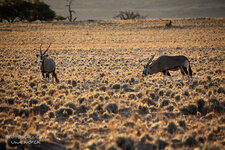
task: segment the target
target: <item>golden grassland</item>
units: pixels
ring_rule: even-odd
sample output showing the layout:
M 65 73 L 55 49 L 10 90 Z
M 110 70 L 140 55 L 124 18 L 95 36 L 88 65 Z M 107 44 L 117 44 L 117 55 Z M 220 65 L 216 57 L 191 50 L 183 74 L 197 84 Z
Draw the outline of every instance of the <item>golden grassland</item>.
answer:
M 165 27 L 166 20 L 154 20 L 146 19 L 122 21 L 116 20 L 85 22 L 78 22 L 73 24 L 53 23 L 18 23 L 12 24 L 0 23 L 0 142 L 0 147 L 28 149 L 108 149 L 112 150 L 121 149 L 201 149 L 223 149 L 225 145 L 225 120 L 224 109 L 225 103 L 224 94 L 225 72 L 224 68 L 225 50 L 225 18 L 194 18 L 192 19 L 172 19 L 172 27 Z M 187 76 L 181 83 L 181 72 L 171 72 L 176 83 L 172 83 L 167 77 L 167 85 L 163 85 L 162 77 L 160 73 L 142 78 L 143 67 L 154 53 L 156 58 L 162 55 L 184 55 L 189 58 L 193 72 L 193 77 L 189 86 L 187 82 Z M 60 82 L 57 84 L 42 78 L 39 60 L 36 56 L 39 52 L 41 42 L 44 50 L 51 42 L 52 44 L 47 54 L 56 61 L 56 72 Z M 38 141 L 38 144 L 18 144 L 20 139 L 20 143 L 30 141 Z M 36 135 L 40 139 L 31 139 Z M 12 135 L 22 136 L 17 138 Z

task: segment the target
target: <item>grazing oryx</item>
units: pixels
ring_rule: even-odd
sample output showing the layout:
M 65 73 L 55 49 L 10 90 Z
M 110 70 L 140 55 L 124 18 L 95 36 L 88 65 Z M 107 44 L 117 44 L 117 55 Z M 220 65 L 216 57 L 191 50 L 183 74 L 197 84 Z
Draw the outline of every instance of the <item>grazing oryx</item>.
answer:
M 38 57 L 40 56 L 40 60 L 41 64 L 40 68 L 42 73 L 43 78 L 45 78 L 45 74 L 46 74 L 46 78 L 50 79 L 49 78 L 49 73 L 52 73 L 52 81 L 54 80 L 54 76 L 57 83 L 59 82 L 59 81 L 55 72 L 55 63 L 53 59 L 49 58 L 46 58 L 49 56 L 44 54 L 48 51 L 48 50 L 51 44 L 50 42 L 50 44 L 44 53 L 42 53 L 41 46 L 42 48 L 42 44 L 41 44 L 40 49 L 40 53 L 41 54 L 36 56 Z
M 192 71 L 191 69 L 189 60 L 185 56 L 179 55 L 181 56 L 161 56 L 156 60 L 152 62 L 154 55 L 153 55 L 144 68 L 143 74 L 142 75 L 143 77 L 149 75 L 147 74 L 152 74 L 160 72 L 164 73 L 163 74 L 164 85 L 165 83 L 166 85 L 165 76 L 166 75 L 168 75 L 172 81 L 173 82 L 174 82 L 169 72 L 171 69 L 171 71 L 175 71 L 180 69 L 180 70 L 183 76 L 182 78 L 182 82 L 184 78 L 185 73 L 188 77 L 188 81 L 190 82 L 189 75 L 192 76 Z
M 165 26 L 167 27 L 171 27 L 172 25 L 172 21 L 170 20 L 168 24 L 167 22 Z

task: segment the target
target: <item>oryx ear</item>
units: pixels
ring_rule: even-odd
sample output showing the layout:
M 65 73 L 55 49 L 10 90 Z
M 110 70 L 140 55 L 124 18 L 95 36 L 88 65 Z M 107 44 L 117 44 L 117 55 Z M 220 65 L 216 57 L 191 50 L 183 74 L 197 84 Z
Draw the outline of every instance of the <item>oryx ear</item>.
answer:
M 36 57 L 37 57 L 41 56 L 37 54 Z

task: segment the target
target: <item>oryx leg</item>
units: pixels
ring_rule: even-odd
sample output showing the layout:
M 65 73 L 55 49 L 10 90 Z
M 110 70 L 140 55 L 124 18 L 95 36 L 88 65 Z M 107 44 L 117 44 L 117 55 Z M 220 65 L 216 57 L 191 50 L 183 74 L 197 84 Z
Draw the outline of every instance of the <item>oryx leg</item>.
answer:
M 184 71 L 188 78 L 188 83 L 190 83 L 189 73 L 188 72 L 186 67 L 182 67 Z
M 42 74 L 43 80 L 45 77 L 45 75 L 43 71 Z
M 54 81 L 54 76 L 55 78 L 54 72 L 52 72 L 52 84 Z
M 43 76 L 42 81 L 43 82 L 45 82 L 45 78 L 47 77 L 47 73 L 46 75 L 43 71 L 42 74 L 42 78 Z
M 56 71 L 53 71 L 52 76 L 55 77 L 56 82 L 59 83 L 59 81 L 55 72 Z M 52 80 L 53 82 L 53 79 Z
M 166 71 L 161 72 L 164 74 L 162 74 L 163 76 L 163 82 L 165 86 L 166 84 L 165 78 L 166 72 Z
M 180 70 L 182 75 L 182 81 L 183 83 L 185 73 L 184 69 L 181 67 L 180 66 Z
M 172 79 L 170 72 L 169 74 L 169 72 L 170 71 L 166 71 L 166 73 L 169 77 L 173 83 L 174 83 L 173 77 Z
M 48 78 L 48 83 L 50 79 L 49 73 L 46 73 L 46 78 Z

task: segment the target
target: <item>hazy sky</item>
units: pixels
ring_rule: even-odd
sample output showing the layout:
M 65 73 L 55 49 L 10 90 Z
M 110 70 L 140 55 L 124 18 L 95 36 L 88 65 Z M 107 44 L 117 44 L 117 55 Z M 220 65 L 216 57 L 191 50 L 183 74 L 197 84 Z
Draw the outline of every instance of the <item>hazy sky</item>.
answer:
M 72 7 L 76 12 L 76 16 L 78 17 L 78 20 L 86 20 L 90 19 L 97 20 L 108 19 L 112 19 L 121 10 L 131 10 L 138 11 L 142 15 L 148 18 L 171 18 L 194 17 L 225 17 L 225 0 L 73 0 Z M 68 11 L 66 7 L 67 1 L 65 0 L 42 0 L 45 2 L 50 5 L 50 6 L 56 13 L 65 17 L 68 15 Z

